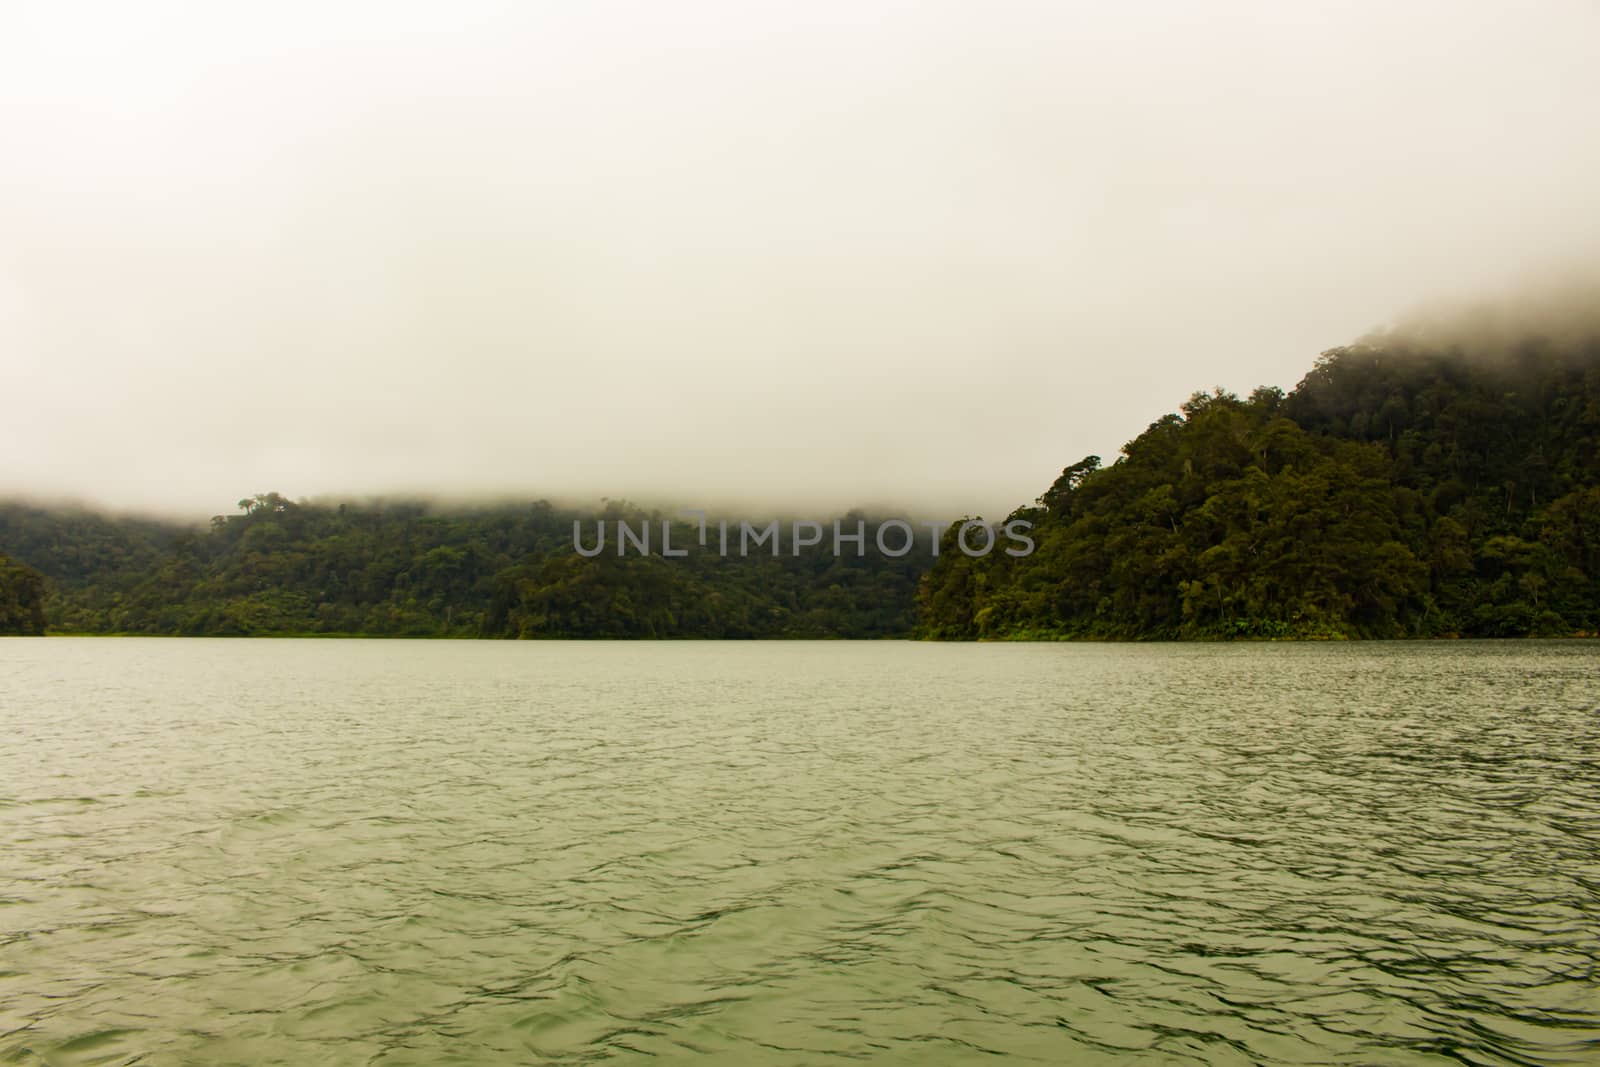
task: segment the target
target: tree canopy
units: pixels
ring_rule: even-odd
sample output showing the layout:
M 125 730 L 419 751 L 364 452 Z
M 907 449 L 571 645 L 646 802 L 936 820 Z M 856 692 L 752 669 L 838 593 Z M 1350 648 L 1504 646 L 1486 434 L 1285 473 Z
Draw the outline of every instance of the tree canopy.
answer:
M 36 565 L 49 580 L 48 616 L 53 629 L 67 632 L 196 635 L 345 634 L 476 637 L 724 638 L 905 636 L 915 625 L 915 589 L 931 545 L 896 560 L 867 545 L 864 556 L 817 551 L 722 556 L 701 550 L 681 559 L 605 553 L 586 559 L 573 550 L 573 522 L 674 523 L 674 545 L 696 542 L 698 527 L 619 501 L 594 514 L 547 503 L 439 510 L 417 502 L 316 504 L 265 492 L 240 501 L 236 514 L 216 517 L 203 529 L 17 504 L 0 505 L 0 543 Z M 849 529 L 865 517 L 854 512 L 842 520 Z
M 1512 636 L 1600 632 L 1600 345 L 1592 338 L 1559 343 L 1531 335 L 1492 353 L 1431 346 L 1395 332 L 1326 353 L 1291 393 L 1262 387 L 1245 399 L 1221 390 L 1198 394 L 1129 443 L 1109 467 L 1093 455 L 1071 466 L 1021 515 L 1037 522 L 1038 551 L 1025 559 L 941 557 L 919 589 L 920 632 L 933 638 L 1102 638 Z
M 41 635 L 45 628 L 44 595 L 44 579 L 38 572 L 0 553 L 0 635 Z

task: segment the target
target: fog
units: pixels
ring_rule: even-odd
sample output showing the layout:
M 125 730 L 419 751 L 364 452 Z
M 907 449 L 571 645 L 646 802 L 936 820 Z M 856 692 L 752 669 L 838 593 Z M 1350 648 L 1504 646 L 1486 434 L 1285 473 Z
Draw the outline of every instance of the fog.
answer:
M 662 500 L 790 511 L 866 505 L 995 515 L 1034 498 L 1066 464 L 1090 452 L 1107 455 L 1198 388 L 1295 384 L 1323 349 L 1350 341 L 1415 306 L 1502 288 L 1600 249 L 1600 8 L 1592 3 L 1137 4 L 727 3 L 11 4 L 0 47 L 0 491 L 75 497 L 114 507 L 207 516 L 259 490 L 302 496 L 409 492 Z
M 1530 345 L 1572 359 L 1592 362 L 1600 351 L 1600 260 L 1532 272 L 1500 290 L 1418 304 L 1363 340 L 1391 346 L 1397 351 L 1446 352 L 1459 359 L 1516 368 L 1519 351 Z

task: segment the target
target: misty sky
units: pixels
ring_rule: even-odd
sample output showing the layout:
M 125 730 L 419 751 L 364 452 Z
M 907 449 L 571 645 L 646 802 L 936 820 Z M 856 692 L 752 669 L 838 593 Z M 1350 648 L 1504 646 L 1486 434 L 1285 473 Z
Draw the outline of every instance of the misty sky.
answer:
M 84 4 L 8 3 L 0 48 L 0 488 L 207 516 L 258 490 L 305 496 L 417 489 L 797 507 L 879 504 L 995 515 L 1034 498 L 1068 462 L 1118 447 L 1200 387 L 1293 386 L 1315 357 L 1426 299 L 1481 290 L 1600 247 L 1600 5 L 1584 0 L 1507 3 L 782 3 Z

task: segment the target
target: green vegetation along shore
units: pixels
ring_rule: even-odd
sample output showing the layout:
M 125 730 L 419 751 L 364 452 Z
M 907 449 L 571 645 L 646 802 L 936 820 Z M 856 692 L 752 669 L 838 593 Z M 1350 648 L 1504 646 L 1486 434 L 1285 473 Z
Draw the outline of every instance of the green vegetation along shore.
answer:
M 38 572 L 0 553 L 0 634 L 21 635 L 35 635 L 45 633 L 45 580 Z
M 572 549 L 573 520 L 652 518 L 640 509 L 613 502 L 599 516 L 546 503 L 439 511 L 419 503 L 317 504 L 262 493 L 203 528 L 14 501 L 0 508 L 0 631 L 212 635 L 341 634 L 474 637 L 739 638 L 1125 639 L 1490 637 L 1593 634 L 1600 630 L 1600 330 L 1487 325 L 1474 330 L 1396 329 L 1326 353 L 1293 391 L 1201 392 L 1126 445 L 1113 464 L 1092 455 L 1068 467 L 1038 500 L 1008 517 L 1033 522 L 1034 553 L 963 556 L 950 530 L 936 560 L 926 546 L 894 558 L 869 545 L 864 557 L 817 550 L 795 555 L 581 556 Z M 680 524 L 673 538 L 686 544 L 694 531 Z
M 540 503 L 445 510 L 414 502 L 316 504 L 267 493 L 240 501 L 237 514 L 215 517 L 207 528 L 18 503 L 0 504 L 0 543 L 47 578 L 46 612 L 52 632 L 187 635 L 335 635 L 472 637 L 717 638 L 869 638 L 906 635 L 915 625 L 915 588 L 930 554 L 928 547 L 898 559 L 883 557 L 871 545 L 863 558 L 812 551 L 799 556 L 691 554 L 681 559 L 607 553 L 585 559 L 573 549 L 573 521 L 660 525 L 663 516 L 621 503 L 608 504 L 599 515 Z M 677 521 L 673 542 L 689 545 L 698 530 Z

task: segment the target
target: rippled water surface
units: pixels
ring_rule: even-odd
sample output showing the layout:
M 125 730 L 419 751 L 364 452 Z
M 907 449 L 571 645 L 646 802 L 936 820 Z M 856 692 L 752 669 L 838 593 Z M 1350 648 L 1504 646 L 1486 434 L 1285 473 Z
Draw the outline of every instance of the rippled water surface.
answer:
M 1044 1063 L 1600 1063 L 1600 648 L 1590 643 L 1135 646 L 782 643 L 566 644 L 49 638 L 0 641 L 0 1063 L 471 1064 L 711 1059 L 729 1063 L 970 1063 L 992 1055 Z

